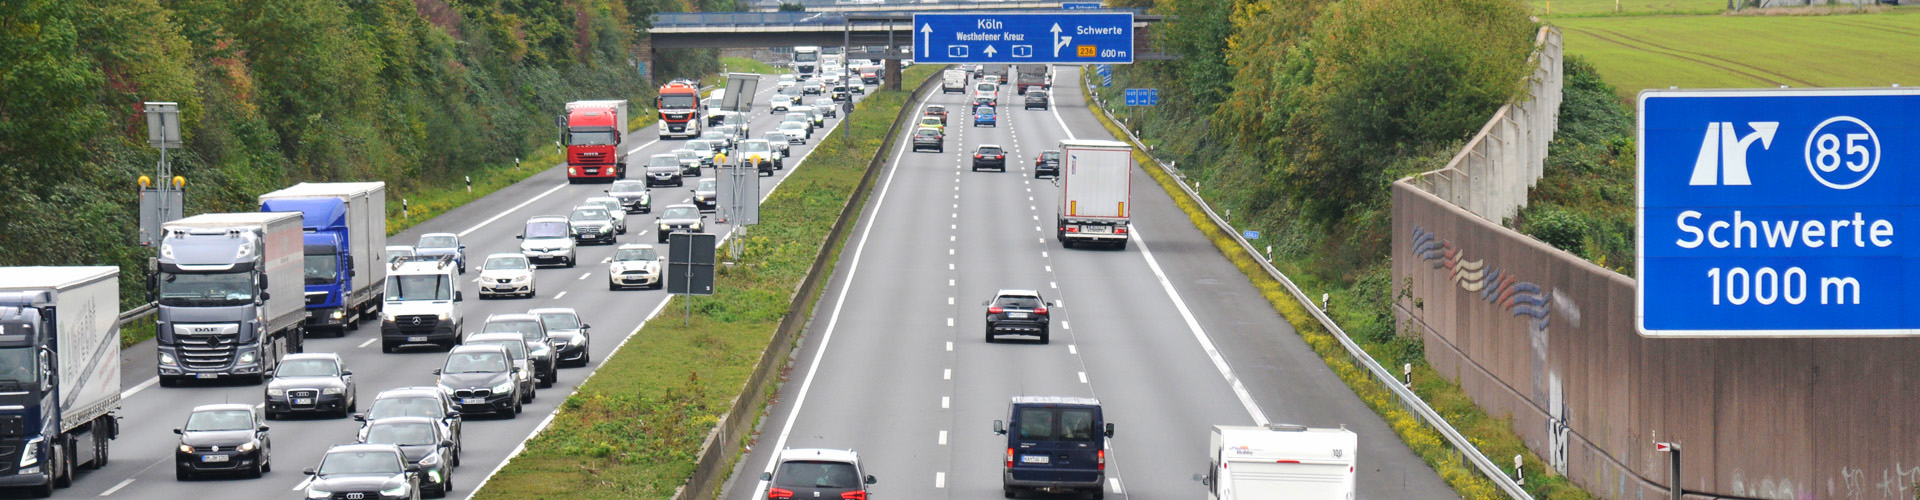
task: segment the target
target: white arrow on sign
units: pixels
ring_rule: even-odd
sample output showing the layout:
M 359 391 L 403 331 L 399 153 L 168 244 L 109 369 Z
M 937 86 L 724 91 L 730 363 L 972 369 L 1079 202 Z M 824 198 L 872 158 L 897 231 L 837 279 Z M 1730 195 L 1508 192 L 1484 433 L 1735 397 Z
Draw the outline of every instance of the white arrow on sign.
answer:
M 929 24 L 923 23 L 923 27 L 921 28 L 923 47 L 921 57 L 925 58 L 930 56 L 929 48 L 931 30 Z
M 1062 30 L 1059 24 L 1055 23 L 1050 30 L 1054 38 L 1053 47 L 1053 57 L 1057 58 L 1061 56 L 1059 53 L 1062 48 L 1070 43 L 1071 36 L 1062 37 L 1060 34 Z
M 996 54 L 996 50 L 993 45 L 989 45 L 984 51 L 987 57 L 991 58 Z

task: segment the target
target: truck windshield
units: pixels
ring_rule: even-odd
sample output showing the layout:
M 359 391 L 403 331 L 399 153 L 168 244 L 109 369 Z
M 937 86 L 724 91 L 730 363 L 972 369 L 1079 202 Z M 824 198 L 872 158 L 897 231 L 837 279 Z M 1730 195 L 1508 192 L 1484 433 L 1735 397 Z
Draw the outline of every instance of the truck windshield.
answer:
M 251 273 L 161 273 L 159 280 L 159 305 L 180 307 L 195 306 L 223 306 L 242 305 L 253 300 L 253 279 Z
M 819 54 L 816 52 L 806 52 L 796 51 L 792 57 L 793 62 L 815 62 L 819 60 Z
M 661 97 L 660 109 L 687 109 L 696 107 L 696 99 L 690 95 L 669 95 Z
M 330 283 L 335 279 L 337 273 L 338 261 L 336 254 L 305 254 L 304 259 L 304 283 L 308 285 L 322 285 Z
M 447 276 L 436 274 L 432 275 L 410 275 L 389 277 L 385 300 L 395 301 L 426 300 L 442 301 L 451 299 L 451 292 L 447 282 Z
M 0 383 L 7 383 L 30 384 L 36 380 L 35 354 L 37 350 L 33 347 L 14 347 L 12 348 L 0 348 Z
M 598 130 L 594 131 L 570 131 L 568 145 L 592 146 L 599 145 L 612 145 L 616 143 L 615 135 L 613 131 Z

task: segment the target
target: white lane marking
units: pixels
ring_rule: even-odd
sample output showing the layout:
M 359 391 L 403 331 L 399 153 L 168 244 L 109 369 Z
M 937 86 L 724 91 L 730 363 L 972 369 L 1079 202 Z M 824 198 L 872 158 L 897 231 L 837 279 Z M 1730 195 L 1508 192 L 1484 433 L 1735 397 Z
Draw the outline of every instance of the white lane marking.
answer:
M 101 497 L 109 496 L 134 482 L 136 478 L 128 478 L 100 494 Z
M 1055 289 L 1059 288 L 1057 284 L 1057 282 L 1050 282 L 1050 287 Z
M 1114 494 L 1123 495 L 1124 493 L 1120 478 L 1114 477 L 1109 479 L 1109 484 Z
M 957 230 L 957 224 L 950 224 L 950 230 Z
M 949 279 L 949 286 L 956 286 L 956 280 L 952 279 Z
M 936 472 L 935 487 L 938 488 L 944 488 L 945 484 L 945 476 L 944 472 Z
M 1070 323 L 1066 321 L 1062 321 L 1062 328 L 1065 329 L 1070 329 Z
M 950 235 L 950 242 L 957 242 L 957 235 Z
M 1072 344 L 1069 344 L 1068 346 L 1070 354 L 1077 355 L 1077 349 L 1076 345 Z
M 955 303 L 955 298 L 950 296 L 948 299 L 948 305 L 954 305 Z
M 1043 232 L 1041 226 L 1035 226 L 1036 231 L 1039 232 Z
M 578 280 L 583 280 L 591 276 L 592 272 L 591 273 L 590 271 L 585 273 L 578 278 Z
M 1044 258 L 1048 258 L 1048 253 L 1047 251 L 1043 251 L 1042 253 L 1042 257 Z
M 1083 372 L 1078 372 L 1078 376 L 1080 383 L 1084 384 L 1088 382 L 1085 371 L 1081 371 Z
M 875 225 L 874 221 L 869 221 L 867 226 L 863 229 L 844 282 L 835 303 L 827 325 L 816 351 L 776 441 L 771 449 L 776 450 L 784 449 L 804 404 L 809 391 L 834 334 L 844 305 L 856 276 L 867 242 Z M 891 182 L 898 170 L 899 163 L 911 141 L 904 141 L 894 155 L 885 182 L 874 202 L 874 213 L 879 214 L 890 191 Z M 764 498 L 768 484 L 764 480 L 758 482 L 753 498 Z M 914 107 L 922 109 L 933 94 L 928 94 Z M 770 459 L 763 472 L 772 473 L 775 463 Z M 944 472 L 936 480 L 944 484 Z
M 952 214 L 952 218 L 956 218 L 957 220 L 957 213 L 953 213 L 955 214 Z
M 950 396 L 942 396 L 941 401 L 941 406 L 944 410 L 950 408 Z
M 948 441 L 947 440 L 947 434 L 948 434 L 946 430 L 941 430 L 938 434 L 938 445 L 946 445 Z
M 299 483 L 290 489 L 290 491 L 299 491 L 305 489 L 311 482 L 313 478 L 312 476 L 308 476 Z
M 463 237 L 488 225 L 530 204 L 543 198 L 568 186 L 570 184 L 559 184 L 546 191 L 510 208 L 467 229 L 458 233 L 457 236 Z
M 1058 108 L 1055 106 L 1049 106 L 1053 115 L 1060 126 L 1061 130 L 1063 130 L 1069 140 L 1076 139 L 1071 129 L 1066 125 L 1058 112 Z
M 944 369 L 943 374 L 943 380 L 951 380 L 952 369 Z
M 947 326 L 950 327 L 954 326 L 954 318 L 949 317 L 948 319 L 947 317 Z
M 1269 422 L 1244 385 L 1237 377 L 1173 286 L 1152 254 L 1137 228 L 1129 225 L 1129 232 L 1157 280 L 1172 301 L 1193 335 L 1216 368 L 1231 387 L 1236 396 L 1258 426 L 1266 426 Z
M 638 236 L 644 236 L 649 231 L 645 230 L 641 230 L 637 235 Z
M 146 380 L 123 392 L 120 396 L 123 400 L 158 383 L 158 376 Z
M 953 263 L 949 263 L 949 271 L 954 270 L 954 265 Z
M 955 255 L 955 249 L 950 248 L 949 251 L 949 255 Z
M 563 291 L 555 295 L 554 299 L 557 300 L 565 296 L 567 292 L 568 291 Z
M 950 352 L 953 351 L 953 342 L 949 341 L 948 341 L 944 344 L 946 344 L 946 351 Z
M 1045 266 L 1044 267 L 1046 272 L 1052 273 L 1051 272 L 1051 266 L 1049 265 Z
M 1033 215 L 1032 217 L 1034 221 L 1038 221 L 1039 219 L 1037 215 Z
M 357 348 L 365 348 L 370 345 L 379 340 L 381 340 L 377 337 L 373 338 L 370 338 L 357 346 Z

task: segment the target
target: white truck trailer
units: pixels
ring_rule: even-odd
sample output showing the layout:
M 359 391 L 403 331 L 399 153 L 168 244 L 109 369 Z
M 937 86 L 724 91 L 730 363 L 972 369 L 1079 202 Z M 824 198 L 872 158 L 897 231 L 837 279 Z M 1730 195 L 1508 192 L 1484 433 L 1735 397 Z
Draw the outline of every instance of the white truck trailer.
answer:
M 0 469 L 0 488 L 23 488 L 36 497 L 52 496 L 54 488 L 70 485 L 79 467 L 99 468 L 107 464 L 109 443 L 118 433 L 117 411 L 121 397 L 119 306 L 119 268 L 110 266 L 0 268 L 0 431 L 0 462 L 9 465 Z
M 1213 426 L 1210 440 L 1208 472 L 1197 478 L 1207 489 L 1207 500 L 1350 500 L 1355 499 L 1357 434 L 1343 428 L 1309 428 L 1297 425 L 1271 424 L 1265 427 L 1245 426 Z
M 1131 175 L 1134 169 L 1133 148 L 1127 143 L 1102 140 L 1061 140 L 1060 193 L 1057 212 L 1057 239 L 1067 248 L 1079 243 L 1105 243 L 1124 249 L 1129 238 Z

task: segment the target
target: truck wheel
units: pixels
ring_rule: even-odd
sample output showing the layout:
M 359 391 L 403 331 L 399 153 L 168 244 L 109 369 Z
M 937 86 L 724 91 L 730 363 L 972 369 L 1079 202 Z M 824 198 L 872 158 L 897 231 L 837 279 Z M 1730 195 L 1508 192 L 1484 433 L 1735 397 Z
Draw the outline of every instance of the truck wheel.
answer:
M 68 438 L 62 438 L 54 448 L 54 461 L 52 465 L 55 466 L 53 482 L 55 487 L 62 488 L 70 487 L 73 483 L 74 468 L 71 453 L 73 442 Z

